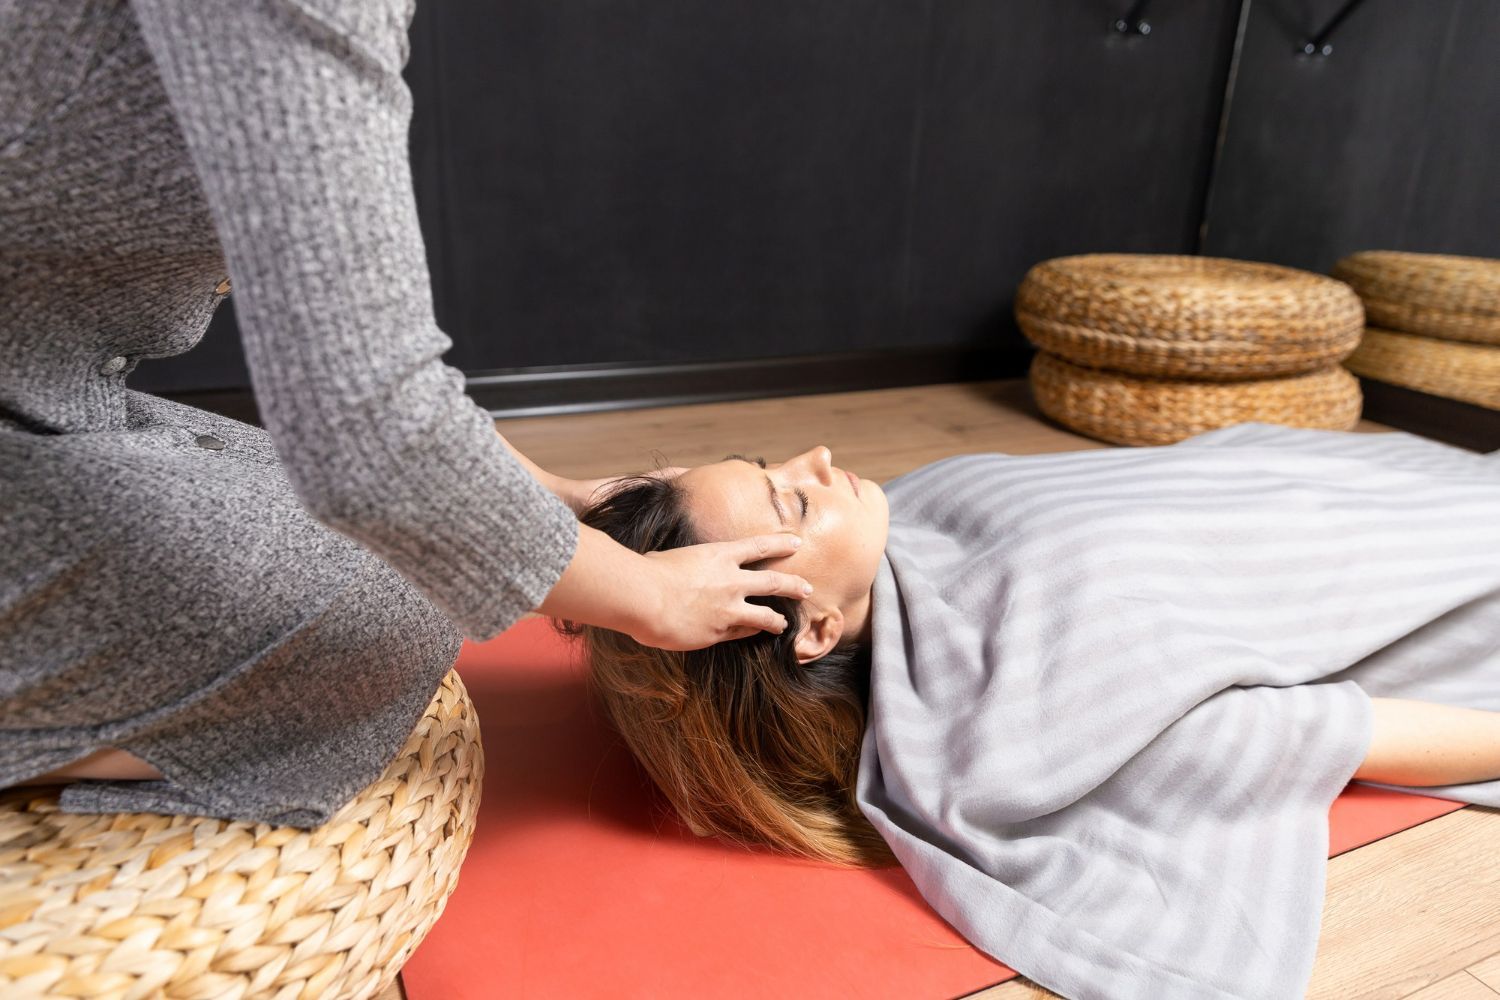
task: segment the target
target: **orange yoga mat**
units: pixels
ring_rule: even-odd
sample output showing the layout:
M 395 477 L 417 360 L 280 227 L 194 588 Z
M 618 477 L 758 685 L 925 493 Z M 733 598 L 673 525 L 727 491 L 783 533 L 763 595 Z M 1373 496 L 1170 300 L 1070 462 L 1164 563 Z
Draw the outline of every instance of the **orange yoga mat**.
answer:
M 480 716 L 486 773 L 476 835 L 447 909 L 402 972 L 409 1000 L 481 1000 L 485 998 L 703 998 L 707 997 L 890 998 L 920 1000 L 958 997 L 1014 977 L 1016 972 L 974 949 L 926 904 L 902 869 L 843 871 L 699 838 L 678 823 L 585 692 L 582 659 L 541 619 L 528 619 L 487 643 L 465 643 L 456 665 Z M 1330 809 L 1332 856 L 1463 807 L 1461 803 L 1350 784 Z

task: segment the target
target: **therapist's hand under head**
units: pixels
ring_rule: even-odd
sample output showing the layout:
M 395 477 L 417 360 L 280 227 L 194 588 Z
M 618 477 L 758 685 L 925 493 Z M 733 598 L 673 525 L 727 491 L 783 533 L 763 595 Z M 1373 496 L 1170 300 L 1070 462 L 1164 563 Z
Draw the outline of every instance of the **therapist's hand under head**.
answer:
M 656 612 L 629 632 L 635 640 L 646 645 L 673 650 L 696 649 L 765 631 L 780 634 L 787 625 L 785 617 L 770 608 L 745 601 L 746 596 L 781 596 L 800 600 L 813 592 L 810 584 L 800 576 L 776 571 L 745 569 L 743 564 L 788 556 L 794 553 L 802 540 L 789 532 L 780 532 L 731 541 L 700 544 L 645 554 L 655 574 L 660 603 Z
M 560 494 L 576 514 L 580 514 L 609 491 L 610 487 L 621 482 L 622 477 L 614 476 L 583 480 L 557 480 L 562 484 Z M 685 467 L 670 466 L 643 473 L 657 478 L 670 479 L 686 471 Z

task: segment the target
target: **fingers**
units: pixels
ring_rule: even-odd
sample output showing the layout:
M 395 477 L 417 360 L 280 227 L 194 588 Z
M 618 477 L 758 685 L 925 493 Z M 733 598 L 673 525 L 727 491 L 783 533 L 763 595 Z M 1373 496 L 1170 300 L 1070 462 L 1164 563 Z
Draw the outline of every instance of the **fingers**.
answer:
M 788 625 L 784 616 L 768 608 L 747 604 L 740 622 L 729 630 L 730 638 L 743 638 L 764 630 L 779 636 Z
M 802 576 L 774 571 L 746 571 L 750 577 L 747 583 L 747 595 L 764 596 L 780 596 L 801 599 L 811 594 L 814 588 Z
M 809 596 L 813 591 L 812 585 L 799 575 L 773 571 L 748 571 L 750 575 L 746 591 L 747 595 L 762 596 L 780 596 L 799 599 Z M 795 552 L 801 544 L 801 538 L 789 531 L 745 538 L 738 543 L 740 564 L 788 556 Z
M 605 499 L 623 484 L 625 477 L 609 477 L 600 479 L 579 481 L 576 485 L 575 494 L 578 498 L 577 507 L 586 508 Z
M 730 543 L 735 549 L 737 560 L 740 564 L 793 555 L 801 545 L 801 538 L 789 532 L 778 532 L 742 539 L 736 543 Z

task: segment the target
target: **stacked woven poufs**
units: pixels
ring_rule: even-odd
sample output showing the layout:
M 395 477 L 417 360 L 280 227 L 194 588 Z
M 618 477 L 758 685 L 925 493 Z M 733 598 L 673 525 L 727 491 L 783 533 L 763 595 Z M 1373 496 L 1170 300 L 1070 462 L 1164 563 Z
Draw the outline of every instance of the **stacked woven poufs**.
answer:
M 1356 378 L 1339 363 L 1355 349 L 1363 332 L 1364 316 L 1359 299 L 1346 284 L 1323 275 L 1270 264 L 1196 256 L 1133 254 L 1092 254 L 1044 260 L 1027 273 L 1016 295 L 1016 317 L 1022 331 L 1039 349 L 1028 375 L 1039 409 L 1053 420 L 1085 435 L 1122 445 L 1166 445 L 1212 429 L 1249 421 L 1345 431 L 1358 423 L 1363 401 Z
M 471 841 L 481 792 L 484 759 L 476 714 L 457 672 L 450 670 L 404 746 L 379 777 L 315 830 L 199 817 L 128 813 L 70 814 L 57 811 L 58 786 L 24 786 L 0 793 L 0 998 L 234 998 L 238 1000 L 364 1000 L 387 986 L 441 915 Z
M 1500 410 L 1500 260 L 1447 255 L 1385 251 L 1366 251 L 1348 256 L 1337 263 L 1332 274 L 1351 285 L 1363 300 L 1368 324 L 1363 339 L 1344 364 L 1356 374 L 1375 380 Z

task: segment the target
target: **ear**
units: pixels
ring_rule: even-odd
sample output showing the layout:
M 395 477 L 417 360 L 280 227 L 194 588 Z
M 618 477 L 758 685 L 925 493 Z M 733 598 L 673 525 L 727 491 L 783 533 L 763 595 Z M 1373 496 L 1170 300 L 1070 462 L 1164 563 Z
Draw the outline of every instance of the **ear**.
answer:
M 803 618 L 800 630 L 794 641 L 794 650 L 800 665 L 819 659 L 831 652 L 841 639 L 844 628 L 844 618 L 840 609 L 834 606 L 822 606 L 804 598 L 800 608 Z

